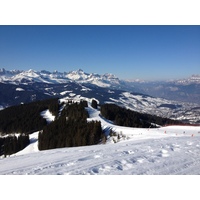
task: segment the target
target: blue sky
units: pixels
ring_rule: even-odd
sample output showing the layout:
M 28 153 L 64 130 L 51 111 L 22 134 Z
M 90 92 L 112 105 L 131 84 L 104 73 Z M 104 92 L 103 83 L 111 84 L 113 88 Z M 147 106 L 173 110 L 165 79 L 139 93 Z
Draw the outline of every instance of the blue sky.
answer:
M 112 73 L 122 79 L 134 79 L 136 78 L 148 80 L 155 80 L 181 78 L 188 77 L 194 74 L 200 74 L 200 26 L 169 26 L 165 25 L 161 26 L 144 26 L 128 25 L 114 26 L 110 25 L 104 26 L 96 25 L 98 26 L 72 26 L 68 25 L 60 26 L 42 26 L 44 25 L 36 26 L 6 26 L 0 25 L 0 68 L 5 68 L 9 70 L 14 69 L 20 69 L 25 70 L 29 69 L 40 70 L 45 69 L 51 71 L 57 70 L 62 72 L 67 71 L 76 70 L 80 68 L 89 73 L 93 72 L 101 74 L 108 73 Z

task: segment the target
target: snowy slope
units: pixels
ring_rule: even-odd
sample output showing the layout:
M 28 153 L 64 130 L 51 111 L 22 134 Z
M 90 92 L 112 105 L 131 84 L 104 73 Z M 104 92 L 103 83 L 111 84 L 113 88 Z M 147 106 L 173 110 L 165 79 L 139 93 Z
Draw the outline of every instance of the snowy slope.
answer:
M 73 175 L 77 174 L 106 175 L 121 174 L 125 175 L 140 174 L 196 174 L 200 175 L 200 127 L 178 126 L 172 126 L 153 129 L 146 129 L 132 128 L 116 126 L 104 119 L 99 115 L 99 111 L 94 109 L 89 106 L 87 109 L 90 115 L 89 120 L 100 120 L 104 129 L 106 130 L 113 129 L 119 134 L 119 138 L 115 137 L 109 138 L 107 144 L 69 148 L 64 148 L 42 151 L 38 151 L 37 144 L 37 138 L 38 132 L 31 134 L 31 143 L 28 147 L 14 155 L 0 160 L 0 174 L 50 174 Z
M 104 175 L 113 174 L 166 174 L 200 174 L 200 159 L 199 155 L 200 151 L 200 138 L 198 134 L 194 137 L 189 136 L 175 137 L 167 137 L 151 139 L 134 139 L 113 144 L 88 146 L 89 147 L 64 148 L 19 155 L 19 154 L 13 157 L 2 159 L 0 161 L 0 174 L 77 174 L 100 174 Z M 180 131 L 178 127 L 175 131 Z

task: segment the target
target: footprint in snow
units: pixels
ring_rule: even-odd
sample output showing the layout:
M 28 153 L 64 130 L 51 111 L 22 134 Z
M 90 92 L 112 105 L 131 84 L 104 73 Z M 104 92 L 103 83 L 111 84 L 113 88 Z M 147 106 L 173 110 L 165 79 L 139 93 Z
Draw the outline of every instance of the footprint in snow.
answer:
M 102 157 L 99 155 L 95 155 L 93 156 L 89 156 L 78 159 L 78 161 L 82 161 L 91 160 L 92 159 Z
M 138 157 L 137 162 L 142 163 L 144 162 L 144 159 L 143 158 L 139 158 Z
M 124 154 L 134 154 L 134 151 L 130 150 L 126 151 L 124 151 Z

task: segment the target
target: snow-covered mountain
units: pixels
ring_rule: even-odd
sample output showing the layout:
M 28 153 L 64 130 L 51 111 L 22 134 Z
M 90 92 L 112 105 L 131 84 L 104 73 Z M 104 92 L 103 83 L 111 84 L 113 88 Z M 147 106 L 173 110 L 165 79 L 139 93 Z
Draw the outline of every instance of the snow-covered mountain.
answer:
M 107 74 L 101 75 L 93 73 L 89 74 L 80 69 L 76 71 L 64 72 L 57 72 L 59 71 L 50 72 L 45 70 L 39 71 L 32 70 L 24 71 L 15 70 L 11 71 L 8 71 L 4 69 L 0 69 L 0 82 L 3 83 L 21 84 L 26 83 L 33 83 L 37 82 L 42 83 L 56 84 L 61 83 L 66 83 L 70 81 L 74 81 L 80 83 L 88 83 L 96 85 L 103 87 L 109 87 L 120 84 L 120 80 L 118 78 L 111 74 Z
M 114 87 L 112 86 L 128 87 L 129 82 L 131 84 L 137 83 L 138 84 L 144 83 L 142 84 L 164 83 L 181 85 L 200 84 L 200 75 L 192 75 L 191 77 L 183 79 L 167 81 L 159 82 L 161 81 L 146 81 L 138 79 L 132 80 L 121 80 L 115 76 L 116 75 L 106 73 L 102 75 L 100 75 L 96 73 L 87 73 L 85 72 L 81 69 L 75 71 L 65 72 L 57 72 L 59 71 L 50 72 L 46 70 L 36 71 L 31 69 L 26 71 L 24 70 L 7 70 L 3 68 L 1 69 L 0 70 L 0 82 L 3 83 L 10 83 L 17 84 L 27 82 L 36 82 L 54 84 L 62 83 L 66 83 L 70 81 L 75 81 L 79 83 L 88 83 L 96 85 L 102 87 Z
M 134 80 L 126 82 L 125 83 L 128 89 L 133 91 L 142 93 L 150 95 L 155 97 L 164 98 L 169 100 L 173 100 L 185 102 L 190 102 L 196 103 L 200 105 L 200 76 L 198 75 L 194 75 L 190 77 L 189 78 L 176 80 L 164 81 L 148 81 Z
M 189 85 L 193 83 L 195 83 L 200 84 L 200 75 L 193 75 L 190 77 L 185 79 L 175 80 L 174 82 L 178 84 L 185 85 Z
M 101 121 L 103 130 L 112 129 L 117 133 L 117 136 L 109 137 L 105 145 L 97 145 L 80 147 L 56 149 L 44 151 L 38 151 L 38 132 L 29 135 L 31 143 L 23 150 L 10 157 L 0 159 L 0 174 L 86 174 L 130 174 L 200 174 L 199 169 L 200 165 L 199 154 L 200 148 L 199 144 L 200 132 L 199 126 L 172 126 L 150 129 L 132 128 L 116 126 L 103 118 L 101 116 L 98 109 L 93 109 L 90 104 L 87 109 L 89 116 L 88 121 L 94 120 Z M 174 119 L 180 119 L 186 122 L 196 123 L 200 123 L 200 107 L 194 103 L 187 103 L 174 101 L 134 92 L 133 89 L 137 92 L 136 87 L 130 87 L 129 83 L 121 81 L 113 75 L 109 74 L 102 75 L 85 73 L 81 70 L 69 72 L 49 72 L 43 70 L 39 72 L 33 70 L 23 71 L 14 70 L 9 72 L 2 68 L 0 71 L 0 109 L 9 106 L 44 99 L 55 97 L 60 98 L 60 101 L 77 100 L 83 99 L 91 102 L 91 99 L 96 99 L 99 104 L 106 103 L 113 103 L 130 109 L 135 111 L 157 115 Z M 44 110 L 40 115 L 50 123 L 55 118 L 48 110 Z M 179 86 L 170 85 L 171 90 L 176 92 L 180 90 Z M 131 89 L 122 90 L 127 87 Z
M 153 114 L 163 117 L 165 117 L 184 120 L 185 122 L 196 123 L 200 123 L 200 109 L 198 103 L 176 101 L 161 97 L 163 93 L 170 94 L 166 88 L 170 87 L 171 95 L 175 95 L 172 99 L 178 100 L 175 97 L 180 93 L 183 97 L 184 93 L 182 91 L 184 86 L 165 85 L 160 83 L 138 83 L 132 86 L 130 82 L 125 82 L 110 74 L 101 75 L 93 73 L 86 73 L 82 70 L 67 72 L 62 73 L 57 71 L 51 72 L 43 70 L 39 72 L 34 70 L 22 71 L 16 70 L 8 71 L 4 69 L 0 69 L 0 109 L 9 106 L 40 100 L 51 98 L 61 98 L 66 97 L 70 98 L 75 97 L 79 97 L 96 98 L 102 104 L 108 102 L 117 104 L 138 112 Z M 198 100 L 198 93 L 195 89 L 191 90 L 192 86 L 186 86 L 190 88 L 191 95 L 196 96 L 195 100 Z M 161 95 L 156 97 L 158 98 L 152 97 L 158 93 Z M 154 95 L 150 95 L 152 92 Z M 149 95 L 143 95 L 148 93 Z
M 189 103 L 174 101 L 161 98 L 157 98 L 147 95 L 132 92 L 128 92 L 123 90 L 100 87 L 95 85 L 89 84 L 82 84 L 74 82 L 69 82 L 65 84 L 51 84 L 43 83 L 21 84 L 17 85 L 0 83 L 0 107 L 3 108 L 14 105 L 18 105 L 22 103 L 27 103 L 38 100 L 42 100 L 52 98 L 94 98 L 98 100 L 100 104 L 109 103 L 113 103 L 118 105 L 138 112 L 152 114 L 173 119 L 180 119 L 186 122 L 195 123 L 200 123 L 200 109 L 198 104 L 193 103 Z
M 182 79 L 178 79 L 172 80 L 174 79 L 164 81 L 162 82 L 174 83 L 182 85 L 189 85 L 194 83 L 199 84 L 200 84 L 200 75 L 193 75 L 187 78 Z M 153 82 L 155 83 L 156 81 L 147 81 L 140 79 L 127 79 L 127 82 L 134 83 L 146 83 Z M 157 81 L 159 82 L 160 82 L 162 81 Z
M 137 79 L 135 80 L 122 80 L 116 77 L 115 75 L 106 73 L 107 74 L 100 75 L 96 73 L 87 73 L 80 69 L 75 71 L 65 72 L 59 72 L 57 71 L 51 72 L 44 70 L 39 71 L 31 70 L 24 71 L 22 70 L 10 70 L 0 69 L 0 83 L 9 84 L 13 84 L 17 85 L 21 84 L 25 85 L 29 85 L 37 83 L 44 84 L 53 84 L 51 85 L 68 83 L 72 82 L 82 84 L 89 84 L 94 85 L 100 87 L 114 89 L 118 89 L 130 92 L 135 92 L 145 94 L 156 97 L 160 98 L 164 98 L 170 100 L 200 104 L 200 75 L 193 75 L 190 77 L 185 79 L 166 81 L 146 81 Z

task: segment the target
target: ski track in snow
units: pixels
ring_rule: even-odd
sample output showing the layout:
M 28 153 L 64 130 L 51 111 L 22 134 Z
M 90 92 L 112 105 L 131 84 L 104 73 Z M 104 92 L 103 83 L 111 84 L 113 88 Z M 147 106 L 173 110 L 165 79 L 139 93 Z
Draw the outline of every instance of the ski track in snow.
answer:
M 113 144 L 111 141 L 106 144 L 96 145 L 84 147 L 62 148 L 38 152 L 37 145 L 37 139 L 38 131 L 30 135 L 31 143 L 28 147 L 21 151 L 10 157 L 0 159 L 0 174 L 9 174 L 15 175 L 27 174 L 32 175 L 36 174 L 77 175 L 145 175 L 189 174 L 200 175 L 200 127 L 190 127 L 172 126 L 155 129 L 141 129 L 116 126 L 100 117 L 99 112 L 89 106 L 87 109 L 90 115 L 88 120 L 100 120 L 104 129 L 112 128 L 118 133 L 122 132 L 129 139 L 121 140 L 117 143 Z

